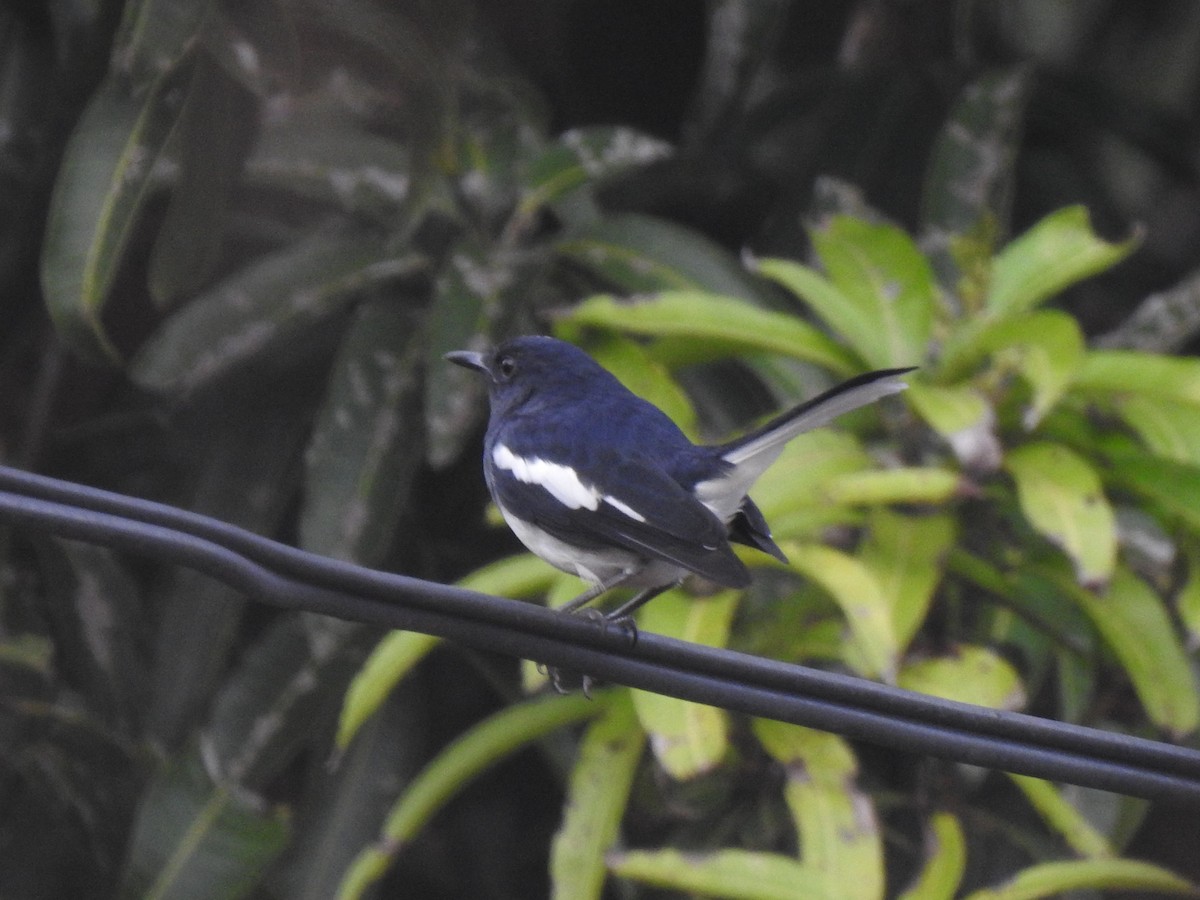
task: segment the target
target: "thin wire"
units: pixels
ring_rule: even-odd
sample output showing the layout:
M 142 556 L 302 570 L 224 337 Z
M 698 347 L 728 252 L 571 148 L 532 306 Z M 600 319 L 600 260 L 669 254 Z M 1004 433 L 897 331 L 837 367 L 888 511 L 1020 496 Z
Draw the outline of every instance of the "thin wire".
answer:
M 522 603 L 334 561 L 282 545 L 213 519 L 171 507 L 0 467 L 0 517 L 16 524 L 146 555 L 204 572 L 263 602 L 435 635 L 473 647 L 520 656 L 601 679 L 756 715 L 806 725 L 902 750 L 1169 802 L 1200 805 L 1200 752 L 1155 741 L 929 697 L 860 679 L 643 633 L 634 647 L 618 629 L 602 629 L 591 621 Z

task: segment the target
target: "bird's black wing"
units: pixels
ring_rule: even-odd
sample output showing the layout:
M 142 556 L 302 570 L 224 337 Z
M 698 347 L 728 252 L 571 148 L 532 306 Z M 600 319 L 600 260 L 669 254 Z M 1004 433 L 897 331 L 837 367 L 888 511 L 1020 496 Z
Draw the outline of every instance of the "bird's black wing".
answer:
M 594 550 L 616 547 L 649 559 L 665 560 L 725 586 L 740 587 L 750 583 L 749 572 L 730 546 L 724 524 L 698 500 L 665 473 L 644 461 L 607 454 L 591 458 L 587 477 L 581 477 L 573 468 L 542 459 L 524 466 L 492 467 L 492 488 L 498 503 L 512 514 L 568 544 Z

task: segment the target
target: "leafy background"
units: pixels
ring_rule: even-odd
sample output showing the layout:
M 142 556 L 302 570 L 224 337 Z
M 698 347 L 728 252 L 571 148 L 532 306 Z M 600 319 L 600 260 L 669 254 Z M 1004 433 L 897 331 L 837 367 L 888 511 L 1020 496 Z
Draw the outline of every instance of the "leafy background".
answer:
M 85 4 L 10 4 L 0 11 L 0 454 L 7 463 L 198 510 L 321 553 L 513 596 L 568 598 L 577 586 L 527 558 L 487 514 L 477 458 L 482 397 L 440 353 L 512 332 L 553 330 L 582 344 L 695 434 L 715 438 L 866 366 L 923 364 L 907 399 L 797 442 L 758 496 L 793 560 L 789 569 L 762 567 L 746 595 L 664 596 L 646 608 L 643 627 L 1085 724 L 1196 743 L 1195 647 L 1200 630 L 1200 376 L 1189 356 L 1197 336 L 1197 10 L 1188 2 L 536 3 L 103 0 Z M 11 532 L 0 539 L 0 896 L 254 896 L 640 896 L 649 884 L 724 896 L 1057 895 L 1068 889 L 1184 890 L 1197 881 L 1194 814 L 901 756 L 836 738 L 613 689 L 588 699 L 543 695 L 535 667 L 318 617 L 269 611 L 198 576 L 95 549 Z

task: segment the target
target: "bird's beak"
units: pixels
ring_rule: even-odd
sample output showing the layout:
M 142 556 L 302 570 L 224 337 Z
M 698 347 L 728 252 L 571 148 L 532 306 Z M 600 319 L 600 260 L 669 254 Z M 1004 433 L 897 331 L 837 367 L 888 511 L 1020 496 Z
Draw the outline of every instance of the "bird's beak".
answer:
M 460 350 L 446 353 L 443 358 L 458 365 L 475 370 L 486 372 L 487 368 L 482 354 L 477 352 L 471 351 Z

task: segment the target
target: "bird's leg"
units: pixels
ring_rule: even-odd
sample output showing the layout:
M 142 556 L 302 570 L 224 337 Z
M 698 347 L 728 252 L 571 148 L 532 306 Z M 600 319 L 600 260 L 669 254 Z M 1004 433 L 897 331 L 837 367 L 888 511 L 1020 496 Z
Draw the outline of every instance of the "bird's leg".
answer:
M 608 591 L 618 586 L 633 575 L 635 571 L 625 570 L 604 581 L 598 583 L 559 608 L 560 612 L 570 613 L 586 605 Z
M 605 615 L 605 619 L 610 622 L 619 622 L 630 617 L 632 613 L 651 600 L 667 590 L 680 584 L 681 579 L 661 586 L 647 588 L 639 593 L 622 605 Z

